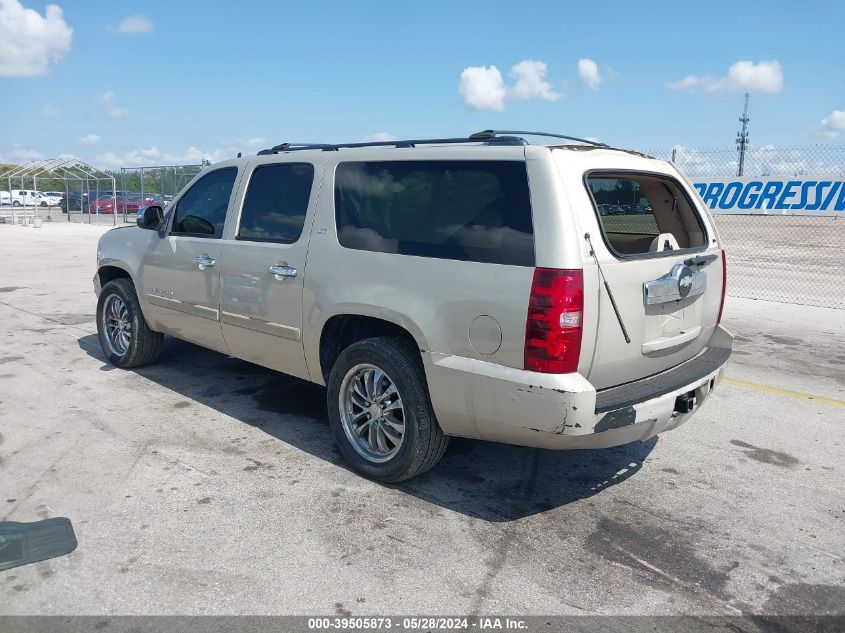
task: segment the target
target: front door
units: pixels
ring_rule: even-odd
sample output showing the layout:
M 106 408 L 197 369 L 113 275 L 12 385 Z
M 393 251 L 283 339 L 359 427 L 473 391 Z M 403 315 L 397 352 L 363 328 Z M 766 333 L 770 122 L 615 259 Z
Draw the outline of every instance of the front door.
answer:
M 224 244 L 221 272 L 221 319 L 224 338 L 231 355 L 298 377 L 309 378 L 302 344 L 302 298 L 306 256 L 309 237 L 306 220 L 316 201 L 315 165 L 309 162 L 257 164 L 249 179 L 234 239 Z
M 237 167 L 228 167 L 209 172 L 199 179 L 177 201 L 165 236 L 146 252 L 141 275 L 149 319 L 164 332 L 218 351 L 227 352 L 220 324 L 220 265 L 222 257 L 222 235 L 228 207 L 238 172 Z

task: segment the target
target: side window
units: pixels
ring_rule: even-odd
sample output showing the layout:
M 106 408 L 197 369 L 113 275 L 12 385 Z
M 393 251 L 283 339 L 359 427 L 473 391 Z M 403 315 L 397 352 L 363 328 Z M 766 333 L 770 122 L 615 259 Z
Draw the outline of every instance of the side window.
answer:
M 611 250 L 620 255 L 633 255 L 699 247 L 706 244 L 703 224 L 693 203 L 675 180 L 664 176 L 653 174 L 620 174 L 591 172 L 587 175 L 586 180 L 607 243 Z
M 237 240 L 268 241 L 291 244 L 297 241 L 302 233 L 314 178 L 314 166 L 307 163 L 286 163 L 258 166 L 253 173 L 244 200 Z
M 524 162 L 514 161 L 387 161 L 383 162 L 345 162 L 337 166 L 335 181 L 336 222 L 340 244 L 348 248 L 426 257 L 527 266 L 534 266 L 533 228 L 527 174 Z
M 207 237 L 217 239 L 221 238 L 229 202 L 237 173 L 237 168 L 229 167 L 210 172 L 197 181 L 184 195 L 179 201 L 174 212 L 174 218 L 171 233 Z

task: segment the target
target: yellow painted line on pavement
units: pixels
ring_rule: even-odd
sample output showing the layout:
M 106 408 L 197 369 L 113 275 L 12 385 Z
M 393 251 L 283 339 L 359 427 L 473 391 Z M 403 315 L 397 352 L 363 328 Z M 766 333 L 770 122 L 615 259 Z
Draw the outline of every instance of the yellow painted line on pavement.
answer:
M 812 401 L 839 407 L 845 407 L 845 401 L 811 395 L 806 393 L 783 389 L 767 385 L 748 382 L 728 377 L 724 377 L 722 382 L 735 386 L 751 389 L 766 393 Z

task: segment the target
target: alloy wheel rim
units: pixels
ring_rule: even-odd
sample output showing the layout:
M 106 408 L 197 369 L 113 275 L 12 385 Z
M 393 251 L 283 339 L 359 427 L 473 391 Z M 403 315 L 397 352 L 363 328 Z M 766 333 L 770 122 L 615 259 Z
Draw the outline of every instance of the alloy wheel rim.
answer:
M 118 295 L 112 295 L 107 298 L 103 311 L 103 323 L 110 351 L 117 356 L 124 356 L 128 351 L 132 335 L 132 326 L 127 305 Z
M 339 407 L 343 429 L 351 444 L 359 454 L 370 462 L 381 463 L 388 461 L 397 454 L 403 445 L 406 419 L 402 399 L 394 382 L 386 372 L 372 364 L 359 364 L 349 370 L 343 380 L 339 396 Z

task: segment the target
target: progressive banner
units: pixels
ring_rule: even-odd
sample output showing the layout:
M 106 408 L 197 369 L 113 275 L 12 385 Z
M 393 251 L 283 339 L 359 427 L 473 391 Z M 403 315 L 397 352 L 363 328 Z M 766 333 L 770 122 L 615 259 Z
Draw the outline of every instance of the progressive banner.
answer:
M 797 178 L 789 179 L 781 177 L 747 178 L 736 178 L 728 179 L 696 179 L 695 186 L 711 213 L 734 214 L 755 214 L 845 216 L 845 180 L 834 178 Z

